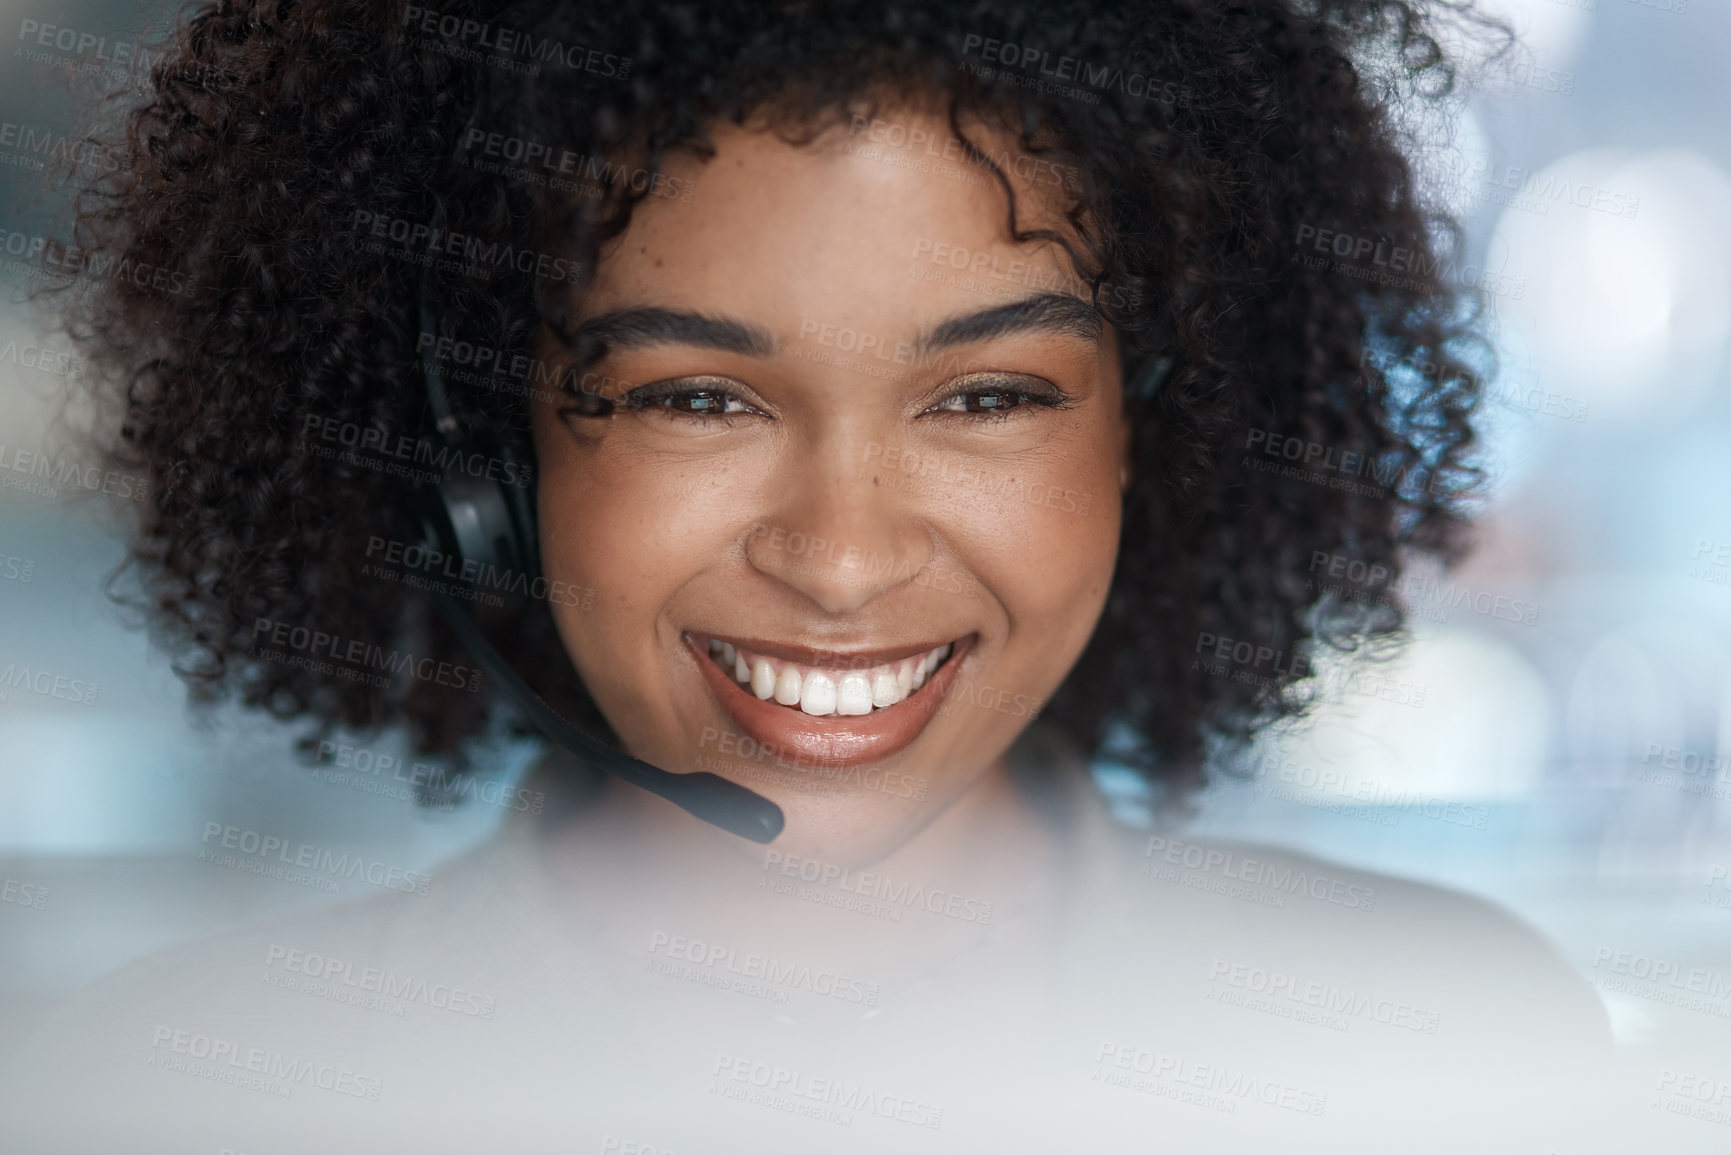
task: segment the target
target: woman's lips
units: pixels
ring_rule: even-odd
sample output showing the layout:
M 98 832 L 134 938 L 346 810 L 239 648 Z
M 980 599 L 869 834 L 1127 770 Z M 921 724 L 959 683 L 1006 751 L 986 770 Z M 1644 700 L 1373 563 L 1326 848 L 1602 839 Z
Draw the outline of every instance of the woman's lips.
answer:
M 812 715 L 862 715 L 897 704 L 923 686 L 926 679 L 952 652 L 954 644 L 846 654 L 805 651 L 758 642 L 736 644 L 710 637 L 707 651 L 720 667 L 760 700 L 770 699 Z M 812 656 L 801 662 L 787 655 L 794 652 Z
M 824 765 L 849 766 L 881 761 L 910 745 L 931 721 L 977 637 L 971 634 L 954 642 L 947 658 L 919 686 L 891 705 L 871 708 L 869 712 L 817 716 L 796 705 L 780 704 L 773 695 L 762 699 L 718 665 L 719 655 L 711 657 L 709 636 L 686 633 L 683 638 L 720 706 L 748 736 L 776 751 L 778 757 Z M 864 672 L 856 665 L 839 673 Z

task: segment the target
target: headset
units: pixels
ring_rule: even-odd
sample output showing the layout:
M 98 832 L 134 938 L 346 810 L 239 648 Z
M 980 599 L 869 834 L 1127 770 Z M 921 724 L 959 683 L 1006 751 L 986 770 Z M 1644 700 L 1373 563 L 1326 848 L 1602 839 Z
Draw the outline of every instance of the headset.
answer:
M 486 588 L 482 575 L 506 577 L 512 586 L 534 582 L 540 573 L 534 505 L 527 488 L 461 468 L 477 452 L 508 466 L 517 464 L 508 443 L 484 429 L 470 430 L 453 414 L 436 350 L 439 331 L 423 285 L 420 303 L 420 325 L 435 341 L 420 341 L 420 361 L 434 434 L 443 444 L 431 459 L 447 462 L 438 483 L 420 486 L 413 507 L 425 545 L 456 562 L 471 590 Z M 466 604 L 436 588 L 430 592 L 438 612 L 503 693 L 547 738 L 600 770 L 664 798 L 706 822 L 752 841 L 769 843 L 781 833 L 786 819 L 777 804 L 738 784 L 708 772 L 672 773 L 630 756 L 599 741 L 548 705 L 514 670 L 485 634 Z M 521 469 L 505 468 L 505 476 L 527 476 Z
M 419 306 L 420 330 L 434 339 L 417 341 L 429 412 L 447 464 L 438 483 L 421 485 L 414 506 L 426 546 L 457 562 L 460 574 L 510 575 L 514 585 L 537 580 L 540 567 L 535 509 L 529 490 L 483 472 L 478 476 L 455 463 L 481 453 L 506 465 L 516 465 L 508 444 L 485 429 L 468 429 L 453 413 L 436 351 L 440 332 L 423 282 Z M 430 591 L 438 612 L 507 697 L 546 737 L 596 768 L 670 801 L 701 820 L 748 839 L 767 844 L 781 833 L 786 818 L 778 805 L 747 788 L 709 772 L 672 773 L 607 746 L 556 711 L 529 687 L 485 636 L 478 620 L 462 602 L 442 590 Z M 1141 403 L 1150 400 L 1172 370 L 1172 356 L 1158 353 L 1143 360 L 1126 384 L 1126 396 Z M 444 213 L 439 205 L 431 232 L 435 245 Z M 467 582 L 477 592 L 486 585 L 477 578 Z M 506 469 L 505 475 L 527 476 L 523 469 Z

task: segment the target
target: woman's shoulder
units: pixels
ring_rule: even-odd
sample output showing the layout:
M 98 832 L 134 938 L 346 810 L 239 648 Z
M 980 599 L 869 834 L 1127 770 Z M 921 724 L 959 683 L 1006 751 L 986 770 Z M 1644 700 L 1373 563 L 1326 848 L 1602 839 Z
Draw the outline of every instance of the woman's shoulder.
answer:
M 1061 1020 L 1073 1052 L 1092 1061 L 1091 1076 L 1103 1085 L 1248 1115 L 1261 1109 L 1234 1097 L 1266 1095 L 1272 1119 L 1314 1115 L 1341 1150 L 1369 1149 L 1423 1115 L 1434 1119 L 1434 1133 L 1411 1138 L 1409 1150 L 1454 1150 L 1483 1136 L 1482 1120 L 1499 1117 L 1512 1149 L 1576 1149 L 1639 1116 L 1633 1092 L 1618 1076 L 1607 1014 L 1591 986 L 1532 924 L 1493 901 L 1455 889 L 1357 867 L 1294 849 L 1173 829 L 1136 828 L 1114 818 L 1101 802 L 1082 839 Z M 1479 1122 L 1435 1116 L 1442 1100 L 1471 1106 Z
M 1610 1034 L 1604 1007 L 1588 983 L 1530 923 L 1493 901 L 1457 889 L 1352 865 L 1291 848 L 1210 834 L 1176 825 L 1136 824 L 1107 798 L 1086 759 L 1051 733 L 1030 734 L 1012 754 L 1012 766 L 1053 818 L 1066 850 L 1073 953 L 1092 974 L 1114 973 L 1101 985 L 1121 1008 L 1145 998 L 1159 1014 L 1190 998 L 1218 1007 L 1261 1007 L 1268 1014 L 1346 1025 L 1361 1016 L 1397 1018 L 1415 1033 L 1461 1043 L 1511 1037 L 1579 1053 L 1609 1054 Z
M 1439 980 L 1496 976 L 1500 986 L 1531 985 L 1559 993 L 1601 1035 L 1606 1024 L 1598 999 L 1535 928 L 1497 903 L 1453 888 L 1352 865 L 1293 848 L 1206 833 L 1177 824 L 1155 824 L 1144 810 L 1134 815 L 1109 801 L 1086 757 L 1057 734 L 1032 726 L 1012 752 L 1010 765 L 1054 823 L 1069 862 L 1071 892 L 1080 906 L 1109 909 L 1119 934 L 1160 933 L 1178 924 L 1198 932 L 1192 941 L 1207 943 L 1242 938 L 1269 949 L 1336 955 Z
M 7 1060 L 19 1077 L 46 1081 L 62 1063 L 89 1069 L 93 1055 L 148 1065 L 156 1052 L 171 1052 L 196 1035 L 210 1040 L 242 1023 L 258 1029 L 279 1021 L 311 1022 L 331 1006 L 403 1015 L 402 995 L 424 1000 L 430 988 L 446 984 L 445 971 L 461 968 L 462 944 L 474 938 L 463 916 L 483 907 L 476 893 L 506 850 L 497 838 L 446 863 L 425 893 L 395 891 L 263 919 L 188 940 L 139 958 L 79 989 L 50 1012 Z M 508 904 L 493 909 L 508 916 Z
M 568 976 L 584 972 L 570 940 L 551 935 L 546 920 L 514 886 L 515 837 L 509 829 L 437 868 L 427 893 L 395 892 L 265 920 L 189 941 L 133 962 L 81 990 L 42 1020 L 1 1064 L 0 1094 L 23 1151 L 105 1149 L 124 1142 L 133 1150 L 193 1150 L 255 1142 L 270 1135 L 359 1134 L 397 1114 L 379 1109 L 380 1096 L 399 1104 L 418 1093 L 402 1075 L 437 1060 L 442 1069 L 461 1070 L 461 1056 L 507 1056 L 564 997 L 587 1004 L 570 1008 L 570 1021 L 605 1024 L 608 1008 Z M 99 1099 L 105 1110 L 91 1114 L 84 1105 Z M 138 1130 L 152 1132 L 140 1147 Z
M 1172 941 L 1174 928 L 1185 928 L 1186 955 L 1206 948 L 1208 975 L 1251 993 L 1250 985 L 1328 987 L 1330 975 L 1376 986 L 1399 984 L 1462 1004 L 1458 1020 L 1546 1020 L 1554 1031 L 1583 1046 L 1609 1046 L 1609 1020 L 1590 986 L 1531 923 L 1492 900 L 1449 887 L 1358 867 L 1287 847 L 1175 830 L 1137 829 L 1107 817 L 1095 824 L 1087 871 L 1096 895 L 1121 918 L 1119 933 Z M 1295 973 L 1301 964 L 1320 975 Z

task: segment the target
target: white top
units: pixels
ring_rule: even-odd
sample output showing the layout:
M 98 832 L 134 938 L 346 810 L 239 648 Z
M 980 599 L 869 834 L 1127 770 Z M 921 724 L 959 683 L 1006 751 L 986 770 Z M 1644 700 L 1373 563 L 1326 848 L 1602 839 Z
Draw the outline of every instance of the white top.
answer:
M 1018 744 L 1011 762 L 1050 820 L 1062 852 L 1038 888 L 989 894 L 957 893 L 931 881 L 835 871 L 767 854 L 736 910 L 615 910 L 621 877 L 576 877 L 548 851 L 563 810 L 513 815 L 496 839 L 439 870 L 427 894 L 389 894 L 198 941 L 123 969 L 74 999 L 21 1048 L 0 1088 L 7 1152 L 245 1153 L 637 1152 L 1166 1152 L 1691 1151 L 1716 1127 L 1677 1125 L 1620 1078 L 1597 997 L 1528 927 L 1480 900 L 1276 850 L 1134 831 L 1114 822 L 1079 761 L 1035 731 Z M 570 765 L 550 756 L 531 785 L 581 806 Z

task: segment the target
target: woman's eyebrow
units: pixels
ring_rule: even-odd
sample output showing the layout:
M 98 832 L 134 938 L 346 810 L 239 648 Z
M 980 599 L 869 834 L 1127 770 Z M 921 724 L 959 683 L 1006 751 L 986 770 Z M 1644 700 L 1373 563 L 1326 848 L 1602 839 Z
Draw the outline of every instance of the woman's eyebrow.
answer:
M 586 320 L 562 334 L 573 346 L 584 340 L 598 341 L 607 348 L 636 349 L 672 344 L 705 348 L 757 357 L 767 357 L 774 354 L 777 344 L 773 335 L 763 328 L 732 318 L 706 316 L 696 312 L 653 306 L 641 306 L 610 311 Z
M 915 345 L 916 354 L 921 356 L 954 346 L 989 340 L 1012 333 L 1035 332 L 1067 334 L 1098 344 L 1103 334 L 1102 319 L 1092 304 L 1082 298 L 1066 294 L 1041 293 L 1003 305 L 951 318 L 917 338 Z

